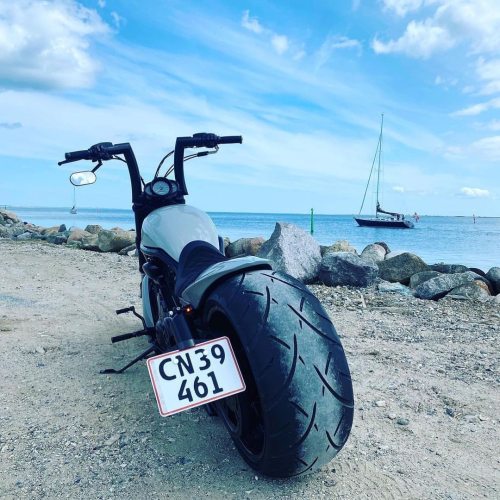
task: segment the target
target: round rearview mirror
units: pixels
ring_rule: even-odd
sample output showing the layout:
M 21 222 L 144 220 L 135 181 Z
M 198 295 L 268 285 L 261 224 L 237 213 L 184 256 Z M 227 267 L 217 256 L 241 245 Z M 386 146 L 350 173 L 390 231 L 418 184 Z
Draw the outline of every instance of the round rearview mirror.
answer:
M 82 171 L 71 174 L 70 178 L 70 182 L 75 186 L 81 186 L 91 184 L 96 182 L 96 175 L 91 171 Z

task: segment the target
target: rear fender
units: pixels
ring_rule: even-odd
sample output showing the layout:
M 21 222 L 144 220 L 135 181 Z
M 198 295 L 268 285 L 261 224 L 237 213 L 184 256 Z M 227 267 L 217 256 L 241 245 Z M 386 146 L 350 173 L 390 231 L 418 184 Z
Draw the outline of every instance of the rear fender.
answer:
M 272 270 L 272 261 L 252 256 L 231 259 L 217 263 L 209 267 L 198 276 L 196 280 L 183 291 L 181 297 L 185 302 L 191 304 L 195 309 L 199 306 L 209 288 L 217 282 L 226 276 L 241 272 L 258 269 L 263 269 Z

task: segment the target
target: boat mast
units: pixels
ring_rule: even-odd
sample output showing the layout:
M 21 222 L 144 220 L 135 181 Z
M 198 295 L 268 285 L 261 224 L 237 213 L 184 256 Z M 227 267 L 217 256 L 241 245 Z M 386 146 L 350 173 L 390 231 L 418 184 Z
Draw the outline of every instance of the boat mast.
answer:
M 378 157 L 377 183 L 376 196 L 376 218 L 378 218 L 379 198 L 379 189 L 380 179 L 381 161 L 382 147 L 383 125 L 384 114 L 382 112 L 381 117 L 381 125 L 379 138 Z

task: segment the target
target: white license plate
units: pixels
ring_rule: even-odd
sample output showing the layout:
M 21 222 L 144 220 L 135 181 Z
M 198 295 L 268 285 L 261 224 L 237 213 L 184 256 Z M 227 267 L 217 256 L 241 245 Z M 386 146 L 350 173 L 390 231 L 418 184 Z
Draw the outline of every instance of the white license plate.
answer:
M 169 416 L 179 412 L 245 391 L 246 387 L 229 340 L 226 336 L 217 339 L 201 343 L 193 347 L 180 351 L 176 351 L 148 358 L 147 363 L 149 372 L 161 416 Z

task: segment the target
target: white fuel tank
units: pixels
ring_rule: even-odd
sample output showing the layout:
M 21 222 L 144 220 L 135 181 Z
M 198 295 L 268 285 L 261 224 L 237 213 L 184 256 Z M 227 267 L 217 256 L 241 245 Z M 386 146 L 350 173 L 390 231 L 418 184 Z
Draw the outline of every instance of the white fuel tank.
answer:
M 183 248 L 190 242 L 196 240 L 206 241 L 219 249 L 218 234 L 215 225 L 209 216 L 204 212 L 194 207 L 187 205 L 174 205 L 159 208 L 148 215 L 143 222 L 141 235 L 142 239 L 142 245 L 154 248 L 160 248 L 177 261 Z

